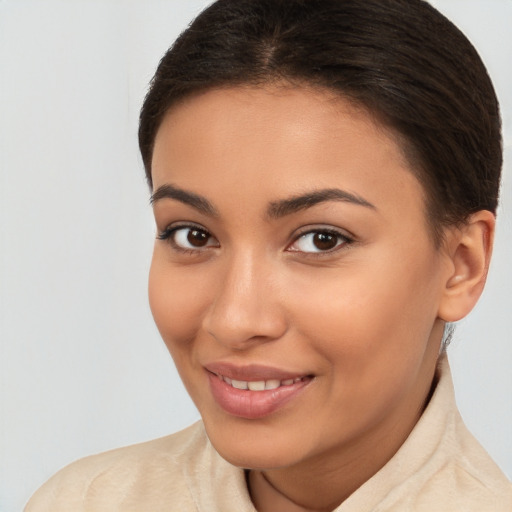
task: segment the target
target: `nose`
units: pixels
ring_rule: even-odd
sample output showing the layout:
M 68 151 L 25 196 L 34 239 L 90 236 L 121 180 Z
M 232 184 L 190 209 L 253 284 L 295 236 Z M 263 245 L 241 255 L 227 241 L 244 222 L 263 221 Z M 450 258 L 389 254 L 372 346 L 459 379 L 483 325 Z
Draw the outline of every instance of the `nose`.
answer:
M 217 288 L 212 302 L 207 310 L 203 319 L 203 327 L 217 342 L 232 349 L 243 350 L 256 343 L 262 343 L 272 341 L 281 337 L 287 330 L 286 316 L 279 297 L 279 281 L 276 277 L 275 269 L 263 258 L 248 254 L 223 262 L 223 268 L 217 277 Z

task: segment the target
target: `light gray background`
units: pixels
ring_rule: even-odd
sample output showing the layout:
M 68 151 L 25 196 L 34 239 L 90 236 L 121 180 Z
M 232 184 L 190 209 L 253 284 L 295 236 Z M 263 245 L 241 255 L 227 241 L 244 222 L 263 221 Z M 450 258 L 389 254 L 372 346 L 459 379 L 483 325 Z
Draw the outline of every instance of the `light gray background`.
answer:
M 146 282 L 154 231 L 136 138 L 138 111 L 149 80 L 162 53 L 206 1 L 0 0 L 0 507 L 1 512 L 19 511 L 32 492 L 56 470 L 80 456 L 168 434 L 199 418 L 186 395 L 150 315 L 146 295 Z M 512 0 L 437 0 L 433 2 L 468 34 L 488 65 L 502 103 L 505 128 L 506 164 L 495 256 L 487 289 L 476 311 L 459 326 L 450 352 L 459 404 L 467 424 L 510 477 L 512 473 L 512 299 Z

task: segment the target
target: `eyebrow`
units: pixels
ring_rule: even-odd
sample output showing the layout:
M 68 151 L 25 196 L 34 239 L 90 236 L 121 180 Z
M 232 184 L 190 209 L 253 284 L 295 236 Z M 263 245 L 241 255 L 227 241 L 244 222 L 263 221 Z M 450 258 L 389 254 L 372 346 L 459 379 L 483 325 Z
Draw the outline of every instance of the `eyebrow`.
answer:
M 150 204 L 153 205 L 157 202 L 165 198 L 176 200 L 184 204 L 188 205 L 202 213 L 212 217 L 217 217 L 218 213 L 216 209 L 209 200 L 203 197 L 194 193 L 182 189 L 170 184 L 166 184 L 159 187 L 152 195 L 150 199 Z
M 267 211 L 267 216 L 275 220 L 302 210 L 307 209 L 324 202 L 333 201 L 339 201 L 353 204 L 376 210 L 374 205 L 358 195 L 336 188 L 330 188 L 313 191 L 286 199 L 270 202 Z M 188 205 L 202 213 L 212 217 L 218 217 L 219 213 L 212 203 L 204 197 L 194 193 L 185 190 L 170 184 L 166 184 L 159 187 L 152 195 L 150 199 L 150 204 L 153 205 L 157 202 L 166 198 L 176 200 L 184 204 Z
M 277 219 L 314 206 L 321 203 L 329 201 L 339 201 L 353 204 L 376 210 L 374 205 L 358 195 L 336 188 L 329 188 L 315 191 L 292 197 L 292 198 L 271 202 L 266 213 L 270 218 Z

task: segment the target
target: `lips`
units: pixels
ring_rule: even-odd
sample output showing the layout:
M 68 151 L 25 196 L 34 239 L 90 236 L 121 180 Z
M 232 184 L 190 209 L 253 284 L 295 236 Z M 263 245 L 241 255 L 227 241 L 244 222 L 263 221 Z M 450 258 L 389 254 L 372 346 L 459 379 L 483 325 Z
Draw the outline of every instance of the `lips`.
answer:
M 311 375 L 302 375 L 264 366 L 252 365 L 240 367 L 225 363 L 213 363 L 205 366 L 209 376 L 210 387 L 213 397 L 219 406 L 226 412 L 235 416 L 250 419 L 256 419 L 268 416 L 281 409 L 291 400 L 298 396 L 313 379 Z

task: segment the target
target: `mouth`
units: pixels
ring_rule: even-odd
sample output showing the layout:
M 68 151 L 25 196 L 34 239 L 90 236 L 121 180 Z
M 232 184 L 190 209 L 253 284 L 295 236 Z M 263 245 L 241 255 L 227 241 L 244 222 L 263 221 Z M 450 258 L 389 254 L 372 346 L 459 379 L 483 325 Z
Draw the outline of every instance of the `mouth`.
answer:
M 311 375 L 299 375 L 259 366 L 254 366 L 239 368 L 228 365 L 210 365 L 206 367 L 210 386 L 210 390 L 215 401 L 222 410 L 230 415 L 247 419 L 260 419 L 271 415 L 281 410 L 292 401 L 298 398 L 315 378 Z
M 254 392 L 273 390 L 286 386 L 290 386 L 296 384 L 309 378 L 308 376 L 282 380 L 276 379 L 262 380 L 248 381 L 232 379 L 226 376 L 219 374 L 215 374 L 222 381 L 236 389 L 241 390 L 256 391 Z

